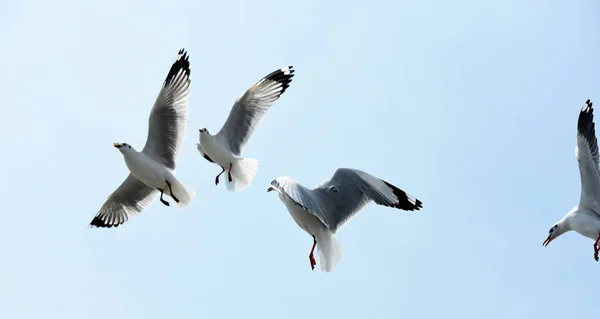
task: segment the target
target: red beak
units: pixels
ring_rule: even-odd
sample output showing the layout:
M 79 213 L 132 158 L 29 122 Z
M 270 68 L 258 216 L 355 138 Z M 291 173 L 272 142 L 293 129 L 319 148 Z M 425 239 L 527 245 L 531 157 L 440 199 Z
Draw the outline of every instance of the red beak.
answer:
M 545 247 L 552 241 L 552 235 L 549 235 L 542 245 Z
M 269 187 L 267 191 L 268 192 L 272 191 L 275 189 L 273 187 Z

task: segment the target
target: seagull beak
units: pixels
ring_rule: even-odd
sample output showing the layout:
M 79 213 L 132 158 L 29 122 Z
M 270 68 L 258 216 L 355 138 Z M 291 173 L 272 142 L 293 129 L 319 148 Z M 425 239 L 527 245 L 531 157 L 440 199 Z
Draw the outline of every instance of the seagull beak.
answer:
M 552 235 L 549 235 L 542 245 L 545 247 L 552 241 Z
M 275 189 L 273 187 L 269 187 L 267 191 L 268 192 L 272 191 Z
M 121 144 L 117 142 L 118 143 L 114 143 L 113 146 L 117 148 L 120 148 L 121 146 Z

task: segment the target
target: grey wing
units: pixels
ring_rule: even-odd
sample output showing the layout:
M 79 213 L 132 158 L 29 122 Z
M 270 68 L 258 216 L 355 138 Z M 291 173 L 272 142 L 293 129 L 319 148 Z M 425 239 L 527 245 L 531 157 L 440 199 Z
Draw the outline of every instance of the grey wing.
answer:
M 217 140 L 223 145 L 227 145 L 229 149 L 234 155 L 239 156 L 243 147 L 249 139 L 257 125 L 269 109 L 288 88 L 295 71 L 289 66 L 273 72 L 262 79 L 250 88 L 238 98 L 233 106 L 228 118 L 222 128 L 216 135 Z
M 376 204 L 408 211 L 420 210 L 422 207 L 422 202 L 404 191 L 385 181 L 360 170 L 352 169 L 340 169 L 342 170 L 346 170 L 354 173 L 359 176 L 362 183 L 357 182 L 365 193 L 367 197 L 374 201 Z
M 322 201 L 318 194 L 300 184 L 296 181 L 288 177 L 279 177 L 271 182 L 271 186 L 275 188 L 284 196 L 295 204 L 301 207 L 318 218 L 325 226 L 330 227 L 326 220 L 323 218 L 327 215 L 323 213 L 332 207 L 329 207 L 330 203 Z
M 597 213 L 600 213 L 600 182 L 599 157 L 597 139 L 595 133 L 595 125 L 593 119 L 593 105 L 588 98 L 581 111 L 578 119 L 577 132 L 578 130 L 576 156 L 578 160 L 581 182 L 581 188 L 580 207 L 585 207 L 592 210 Z
M 149 120 L 149 129 L 146 143 L 142 151 L 149 156 L 169 169 L 174 170 L 185 135 L 186 127 L 188 99 L 191 85 L 189 56 L 182 48 L 179 53 L 168 74 L 161 90 L 154 104 Z
M 335 232 L 351 219 L 359 213 L 369 201 L 374 201 L 376 204 L 404 210 L 419 210 L 422 206 L 422 202 L 391 184 L 385 181 L 359 170 L 346 168 L 339 168 L 328 182 L 313 190 L 321 200 L 329 202 L 331 207 L 324 212 L 324 218 L 327 222 L 331 230 Z
M 108 198 L 90 224 L 91 226 L 100 227 L 116 227 L 125 222 L 131 217 L 140 213 L 152 203 L 158 194 L 158 191 L 146 185 L 130 174 L 125 180 Z

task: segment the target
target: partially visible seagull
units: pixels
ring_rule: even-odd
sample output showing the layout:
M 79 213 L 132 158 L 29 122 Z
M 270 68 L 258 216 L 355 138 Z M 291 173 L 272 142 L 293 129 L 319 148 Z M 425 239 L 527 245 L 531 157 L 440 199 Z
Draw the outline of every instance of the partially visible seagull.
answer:
M 191 83 L 189 57 L 183 48 L 179 53 L 168 74 L 151 112 L 149 119 L 149 129 L 146 144 L 141 152 L 136 151 L 132 146 L 126 143 L 113 143 L 115 147 L 122 153 L 130 174 L 125 180 L 108 198 L 90 224 L 97 227 L 116 227 L 125 222 L 132 216 L 140 213 L 152 203 L 160 191 L 160 201 L 167 206 L 171 204 L 162 198 L 165 193 L 174 200 L 178 208 L 186 208 L 197 193 L 177 180 L 173 174 L 185 135 L 189 92 Z
M 419 210 L 422 206 L 422 202 L 402 190 L 387 182 L 357 169 L 343 168 L 338 168 L 331 179 L 320 184 L 314 189 L 308 189 L 289 177 L 279 177 L 272 181 L 267 191 L 275 191 L 279 193 L 279 198 L 286 206 L 297 225 L 313 237 L 313 245 L 309 255 L 310 264 L 313 271 L 316 262 L 313 256 L 315 246 L 318 245 L 318 251 L 320 267 L 322 271 L 328 272 L 337 266 L 341 257 L 341 246 L 335 237 L 336 232 L 347 222 L 359 213 L 369 202 L 374 201 L 376 204 L 408 211 Z
M 259 81 L 240 96 L 236 101 L 225 124 L 216 135 L 211 135 L 206 128 L 199 129 L 199 137 L 200 143 L 197 143 L 197 149 L 205 159 L 220 166 L 223 170 L 215 177 L 215 185 L 219 184 L 219 178 L 227 169 L 227 189 L 231 191 L 240 191 L 247 187 L 255 177 L 258 166 L 258 159 L 239 157 L 243 148 L 264 115 L 286 90 L 289 86 L 295 71 L 290 66 L 276 70 Z
M 594 260 L 599 261 L 600 239 L 600 178 L 599 157 L 597 139 L 595 133 L 595 125 L 593 119 L 593 103 L 588 99 L 580 112 L 577 127 L 577 146 L 575 150 L 575 154 L 578 161 L 581 181 L 581 193 L 579 205 L 570 210 L 565 216 L 551 227 L 548 236 L 542 245 L 547 246 L 550 242 L 566 232 L 573 230 L 584 236 L 594 240 Z

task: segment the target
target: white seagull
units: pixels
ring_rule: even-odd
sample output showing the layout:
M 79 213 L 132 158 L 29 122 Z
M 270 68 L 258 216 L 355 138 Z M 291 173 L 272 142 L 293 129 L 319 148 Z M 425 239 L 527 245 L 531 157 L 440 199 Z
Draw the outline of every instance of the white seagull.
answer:
M 313 245 L 309 255 L 310 264 L 313 271 L 316 262 L 313 256 L 315 246 L 318 245 L 318 252 L 320 267 L 322 271 L 328 272 L 337 266 L 341 257 L 341 246 L 335 237 L 336 232 L 347 222 L 359 213 L 365 205 L 372 201 L 379 205 L 412 211 L 422 209 L 422 202 L 391 184 L 360 170 L 345 168 L 338 168 L 331 179 L 323 182 L 314 189 L 308 189 L 290 177 L 279 177 L 272 181 L 267 191 L 275 191 L 279 193 L 279 198 L 286 206 L 297 225 L 313 237 Z
M 160 191 L 160 200 L 164 205 L 169 206 L 168 202 L 162 198 L 164 193 L 171 197 L 175 202 L 178 208 L 185 208 L 197 193 L 177 180 L 173 174 L 185 135 L 188 103 L 191 81 L 190 77 L 189 58 L 183 48 L 179 53 L 168 74 L 154 105 L 149 118 L 149 129 L 146 144 L 141 152 L 136 151 L 132 146 L 126 143 L 115 143 L 114 145 L 123 155 L 130 174 L 125 180 L 108 198 L 90 224 L 97 227 L 116 227 L 125 222 L 132 216 L 140 213 L 152 203 Z
M 258 159 L 239 157 L 243 148 L 264 115 L 286 90 L 289 86 L 295 71 L 290 66 L 276 70 L 259 81 L 246 91 L 240 95 L 233 106 L 228 118 L 221 130 L 215 135 L 211 135 L 206 128 L 199 129 L 199 137 L 200 143 L 197 143 L 197 149 L 205 159 L 220 166 L 223 170 L 215 177 L 215 185 L 219 184 L 219 178 L 227 169 L 227 189 L 231 191 L 240 191 L 247 187 L 255 177 L 258 166 Z
M 548 236 L 542 245 L 546 246 L 554 239 L 567 232 L 573 230 L 582 235 L 594 240 L 594 260 L 599 261 L 600 237 L 600 175 L 598 145 L 595 133 L 595 125 L 593 119 L 593 103 L 588 99 L 580 112 L 577 127 L 577 146 L 575 150 L 575 154 L 578 161 L 581 181 L 581 193 L 579 205 L 570 210 L 564 217 L 550 228 Z

